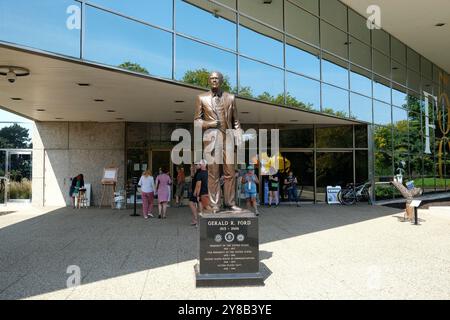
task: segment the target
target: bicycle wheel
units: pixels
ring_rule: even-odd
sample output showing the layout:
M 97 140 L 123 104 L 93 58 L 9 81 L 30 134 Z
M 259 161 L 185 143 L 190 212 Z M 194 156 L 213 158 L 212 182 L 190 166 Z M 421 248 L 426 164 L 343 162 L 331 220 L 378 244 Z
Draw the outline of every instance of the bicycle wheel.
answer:
M 354 190 L 349 189 L 351 190 L 347 190 L 347 192 L 343 193 L 342 196 L 342 203 L 345 205 L 352 205 L 356 203 L 356 195 L 354 191 Z

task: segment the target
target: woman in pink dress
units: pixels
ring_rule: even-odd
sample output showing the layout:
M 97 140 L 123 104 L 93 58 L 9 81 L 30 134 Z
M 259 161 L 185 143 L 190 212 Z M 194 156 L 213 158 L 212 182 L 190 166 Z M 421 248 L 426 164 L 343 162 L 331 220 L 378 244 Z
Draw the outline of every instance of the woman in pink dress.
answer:
M 165 219 L 166 217 L 167 206 L 169 199 L 169 187 L 172 183 L 171 179 L 167 173 L 167 169 L 163 169 L 161 174 L 157 176 L 156 181 L 156 186 L 158 197 L 158 204 L 159 214 L 158 218 L 161 219 Z

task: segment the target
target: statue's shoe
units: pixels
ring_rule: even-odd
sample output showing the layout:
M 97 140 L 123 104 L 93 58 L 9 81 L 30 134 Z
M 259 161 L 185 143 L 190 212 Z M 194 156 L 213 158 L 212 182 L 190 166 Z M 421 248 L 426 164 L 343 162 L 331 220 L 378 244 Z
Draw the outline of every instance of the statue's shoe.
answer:
M 239 207 L 234 205 L 235 206 L 231 206 L 230 209 L 231 211 L 236 212 L 242 212 L 243 210 L 243 209 Z

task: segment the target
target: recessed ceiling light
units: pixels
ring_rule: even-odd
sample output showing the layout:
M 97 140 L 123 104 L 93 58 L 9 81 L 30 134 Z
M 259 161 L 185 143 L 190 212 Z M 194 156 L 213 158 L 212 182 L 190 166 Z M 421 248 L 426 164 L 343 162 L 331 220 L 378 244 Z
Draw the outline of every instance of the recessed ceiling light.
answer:
M 182 100 L 175 100 L 175 103 L 183 103 L 186 101 Z
M 24 100 L 22 98 L 12 97 L 11 99 L 15 101 L 19 101 Z
M 183 121 L 183 119 L 176 119 L 176 121 Z
M 395 70 L 399 70 L 399 67 L 394 67 L 391 69 Z
M 65 118 L 56 117 L 58 118 L 54 118 L 57 120 L 63 120 Z
M 113 113 L 117 111 L 114 110 L 106 110 L 106 112 Z
M 91 85 L 88 83 L 78 83 L 78 86 L 85 87 L 87 87 Z
M 94 99 L 95 102 L 103 102 L 106 100 L 100 99 Z
M 175 111 L 176 114 L 182 114 L 185 112 L 183 111 Z
M 439 27 L 441 27 L 446 25 L 446 23 L 438 23 L 434 26 Z
M 344 45 L 349 45 L 353 43 L 350 41 L 346 42 L 345 41 Z
M 241 112 L 241 114 L 250 114 L 250 112 Z
M 290 122 L 299 122 L 299 120 L 290 120 Z
M 36 109 L 36 111 L 41 112 L 47 111 L 44 109 Z
M 116 118 L 116 120 L 124 120 L 124 118 Z

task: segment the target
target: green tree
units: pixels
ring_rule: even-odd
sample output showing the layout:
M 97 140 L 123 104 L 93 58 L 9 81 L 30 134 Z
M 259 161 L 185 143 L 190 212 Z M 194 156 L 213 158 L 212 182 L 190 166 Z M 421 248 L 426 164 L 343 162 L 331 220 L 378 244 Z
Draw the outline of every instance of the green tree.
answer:
M 137 63 L 135 63 L 127 61 L 119 65 L 118 67 L 124 69 L 134 72 L 145 74 L 149 75 L 149 74 L 148 70 Z
M 0 148 L 9 149 L 23 149 L 32 147 L 31 140 L 29 136 L 29 130 L 17 124 L 13 124 L 13 125 L 0 129 Z
M 184 75 L 182 79 L 182 83 L 183 82 L 201 87 L 205 88 L 209 88 L 208 80 L 211 72 L 204 68 L 200 69 L 187 71 Z M 231 87 L 229 77 L 225 75 L 224 76 L 223 83 L 222 87 L 224 91 L 232 92 L 233 91 Z

